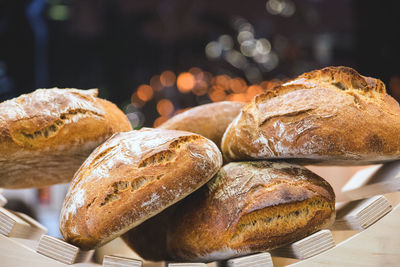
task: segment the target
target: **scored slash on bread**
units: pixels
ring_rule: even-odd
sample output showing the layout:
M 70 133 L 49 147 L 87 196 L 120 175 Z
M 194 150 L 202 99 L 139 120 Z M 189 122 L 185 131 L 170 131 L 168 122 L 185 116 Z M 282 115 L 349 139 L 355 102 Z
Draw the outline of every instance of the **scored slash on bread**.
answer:
M 221 146 L 225 158 L 232 161 L 258 159 L 284 159 L 306 164 L 345 165 L 358 165 L 390 161 L 400 157 L 400 108 L 398 103 L 386 93 L 385 86 L 380 80 L 360 75 L 355 70 L 345 67 L 330 67 L 306 73 L 274 89 L 255 97 L 252 102 L 245 106 L 241 112 L 229 126 L 224 135 Z
M 211 141 L 201 136 L 187 132 L 161 129 L 146 129 L 116 134 L 95 150 L 84 163 L 75 175 L 61 211 L 60 228 L 62 234 L 67 241 L 85 249 L 95 248 L 119 236 L 165 209 L 194 191 L 210 180 L 222 165 L 222 156 L 216 145 Z

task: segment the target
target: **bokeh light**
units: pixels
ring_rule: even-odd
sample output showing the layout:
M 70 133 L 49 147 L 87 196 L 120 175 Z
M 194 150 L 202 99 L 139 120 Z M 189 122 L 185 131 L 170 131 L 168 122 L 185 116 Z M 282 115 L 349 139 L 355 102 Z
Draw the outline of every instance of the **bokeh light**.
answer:
M 178 76 L 177 81 L 177 86 L 179 91 L 183 93 L 185 93 L 189 92 L 194 88 L 195 84 L 195 80 L 194 75 L 188 72 L 183 72 Z
M 170 100 L 166 99 L 161 99 L 157 104 L 156 108 L 158 113 L 162 116 L 167 117 L 173 113 L 174 111 L 174 106 Z
M 139 99 L 145 102 L 151 100 L 154 94 L 153 92 L 153 88 L 151 86 L 143 84 L 144 85 L 140 85 L 137 90 L 137 95 Z
M 160 76 L 160 83 L 165 87 L 170 87 L 174 85 L 176 80 L 176 76 L 175 73 L 169 70 L 167 70 L 163 72 L 162 73 Z

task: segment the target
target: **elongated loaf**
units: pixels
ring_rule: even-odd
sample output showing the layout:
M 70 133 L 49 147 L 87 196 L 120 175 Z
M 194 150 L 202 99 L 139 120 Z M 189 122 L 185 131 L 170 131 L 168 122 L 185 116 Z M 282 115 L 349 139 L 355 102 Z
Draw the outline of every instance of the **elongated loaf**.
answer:
M 296 241 L 333 223 L 335 216 L 335 197 L 332 189 L 328 183 L 320 177 L 305 168 L 292 164 L 263 161 L 247 162 L 230 163 L 221 168 L 215 177 L 202 188 L 177 205 L 176 211 L 170 223 L 167 238 L 167 247 L 170 256 L 176 260 L 191 261 L 208 261 L 221 260 L 251 253 L 265 251 Z
M 28 94 L 0 103 L 0 187 L 13 188 L 39 187 L 52 184 L 69 182 L 79 167 L 96 147 L 116 132 L 132 130 L 127 118 L 119 108 L 110 102 L 96 97 L 97 89 L 88 90 L 66 89 L 40 89 Z
M 228 101 L 206 104 L 195 107 L 173 117 L 160 126 L 159 128 L 175 130 L 181 130 L 199 134 L 211 140 L 220 147 L 222 137 L 227 127 L 238 114 L 244 105 L 243 103 Z
M 224 156 L 227 160 L 272 159 L 282 159 L 296 161 L 302 163 L 316 163 L 328 165 L 355 165 L 377 163 L 398 159 L 400 154 L 400 108 L 398 103 L 386 93 L 385 86 L 380 80 L 362 76 L 352 69 L 345 67 L 330 67 L 306 73 L 272 90 L 255 97 L 252 102 L 245 106 L 240 114 L 230 125 L 224 135 L 222 143 L 222 149 Z
M 91 249 L 99 246 L 117 237 L 167 208 L 188 195 L 210 180 L 222 164 L 222 155 L 213 142 L 201 136 L 188 132 L 159 129 L 142 129 L 142 130 L 116 134 L 96 149 L 84 163 L 75 175 L 63 205 L 60 221 L 60 229 L 65 240 L 84 249 Z

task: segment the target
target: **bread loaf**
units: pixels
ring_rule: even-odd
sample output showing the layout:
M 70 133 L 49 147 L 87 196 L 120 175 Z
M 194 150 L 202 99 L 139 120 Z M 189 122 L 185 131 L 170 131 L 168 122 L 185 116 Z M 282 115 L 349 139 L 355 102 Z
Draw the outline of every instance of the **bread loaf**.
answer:
M 202 188 L 177 205 L 175 214 L 169 224 L 167 239 L 168 254 L 177 261 L 208 261 L 221 260 L 256 252 L 266 251 L 295 241 L 330 225 L 335 217 L 335 198 L 333 190 L 327 182 L 320 177 L 305 168 L 292 164 L 263 161 L 247 162 L 230 163 L 221 168 L 215 177 Z
M 398 159 L 400 155 L 400 113 L 399 104 L 385 92 L 385 86 L 380 80 L 362 76 L 352 69 L 345 67 L 330 67 L 306 73 L 272 90 L 255 97 L 252 102 L 245 106 L 240 113 L 229 126 L 222 139 L 222 150 L 225 158 L 230 161 L 256 159 L 281 159 L 290 160 L 302 163 L 316 163 L 328 165 L 355 165 L 377 163 Z
M 113 104 L 97 97 L 97 89 L 88 90 L 66 89 L 55 89 L 40 89 L 28 94 L 0 103 L 0 187 L 13 188 L 39 187 L 52 184 L 69 182 L 79 167 L 92 151 L 96 147 L 114 133 L 132 130 L 127 118 L 120 109 Z
M 199 134 L 211 140 L 220 147 L 222 137 L 227 127 L 238 114 L 244 105 L 243 103 L 228 101 L 221 102 L 213 103 L 198 106 L 190 109 L 173 117 L 160 126 L 159 128 L 175 130 L 181 130 Z
M 96 149 L 84 163 L 75 175 L 63 205 L 60 221 L 60 230 L 66 241 L 85 249 L 90 249 L 100 246 L 117 237 L 167 208 L 188 195 L 210 180 L 222 164 L 222 155 L 213 142 L 201 136 L 188 132 L 159 129 L 142 129 L 142 130 L 116 134 Z

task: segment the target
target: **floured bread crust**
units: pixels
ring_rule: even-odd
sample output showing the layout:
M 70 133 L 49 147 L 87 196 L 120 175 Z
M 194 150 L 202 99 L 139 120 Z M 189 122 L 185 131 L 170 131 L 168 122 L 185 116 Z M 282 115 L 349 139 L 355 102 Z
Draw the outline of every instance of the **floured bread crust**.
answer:
M 212 178 L 222 164 L 222 155 L 213 142 L 201 136 L 188 132 L 159 129 L 142 129 L 142 130 L 116 134 L 96 149 L 84 163 L 75 175 L 66 198 L 61 212 L 60 227 L 61 232 L 66 241 L 85 249 L 91 249 L 99 246 L 119 236 L 165 209 L 190 194 Z
M 333 165 L 346 165 L 378 163 L 398 159 L 400 155 L 400 108 L 398 103 L 386 93 L 385 86 L 380 80 L 360 75 L 355 70 L 345 67 L 329 67 L 307 73 L 272 90 L 257 96 L 247 105 L 229 126 L 224 135 L 221 146 L 225 158 L 232 161 L 254 159 L 280 159 L 291 160 L 301 163 L 307 163 Z
M 0 187 L 13 188 L 39 187 L 59 183 L 69 182 L 72 178 L 74 173 L 89 155 L 91 151 L 114 133 L 132 130 L 127 118 L 119 108 L 110 102 L 97 98 L 97 89 L 85 90 L 52 88 L 54 89 L 39 89 L 31 93 L 0 103 Z
M 195 261 L 208 261 L 221 260 L 257 252 L 266 251 L 296 241 L 333 223 L 335 216 L 335 195 L 330 185 L 320 177 L 308 170 L 297 165 L 280 162 L 257 161 L 255 162 L 244 162 L 230 163 L 221 168 L 215 177 L 204 187 L 190 196 L 178 205 L 170 223 L 167 238 L 167 246 L 169 254 L 174 260 Z
M 199 134 L 211 140 L 220 147 L 222 137 L 227 127 L 239 113 L 244 104 L 242 103 L 230 101 L 223 101 L 221 102 L 213 103 L 201 105 L 174 116 L 159 127 L 159 128 L 175 130 L 182 130 Z

